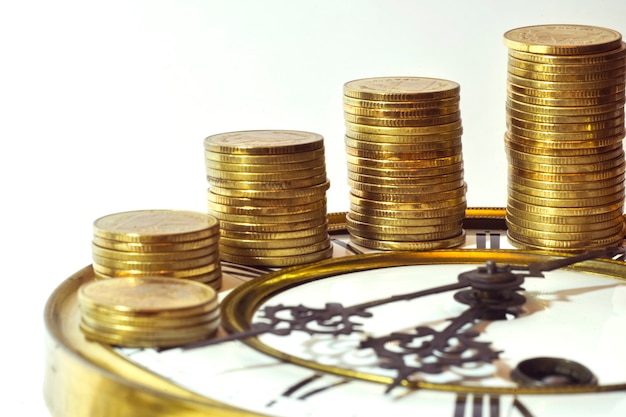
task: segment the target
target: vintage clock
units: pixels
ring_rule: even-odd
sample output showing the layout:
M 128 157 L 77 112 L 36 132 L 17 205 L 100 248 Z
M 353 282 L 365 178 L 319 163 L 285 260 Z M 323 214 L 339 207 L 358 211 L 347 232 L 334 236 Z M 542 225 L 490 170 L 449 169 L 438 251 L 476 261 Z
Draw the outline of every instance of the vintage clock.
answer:
M 46 311 L 47 334 L 46 400 L 53 416 L 160 416 L 253 415 L 290 416 L 379 416 L 385 413 L 454 417 L 481 416 L 567 417 L 595 415 L 626 416 L 626 280 L 626 268 L 620 249 L 582 256 L 507 249 L 502 210 L 470 210 L 466 223 L 468 238 L 465 248 L 427 252 L 392 252 L 353 254 L 339 220 L 335 222 L 335 258 L 308 265 L 269 272 L 225 267 L 228 285 L 236 286 L 222 301 L 223 324 L 232 340 L 212 344 L 171 349 L 121 349 L 86 341 L 78 329 L 77 288 L 94 277 L 90 267 L 84 268 L 65 281 L 50 298 Z

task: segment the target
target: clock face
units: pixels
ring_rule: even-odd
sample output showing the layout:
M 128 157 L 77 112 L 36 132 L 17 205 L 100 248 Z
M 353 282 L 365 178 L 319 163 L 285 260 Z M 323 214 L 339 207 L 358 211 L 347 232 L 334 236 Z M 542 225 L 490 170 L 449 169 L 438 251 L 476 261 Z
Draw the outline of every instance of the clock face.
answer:
M 285 328 L 292 308 L 304 308 L 305 315 L 317 311 L 366 305 L 365 314 L 349 315 L 339 326 L 336 319 L 311 325 L 311 331 L 294 330 L 283 336 L 266 332 L 255 337 L 189 349 L 116 349 L 119 355 L 193 392 L 254 413 L 279 416 L 379 416 L 383 413 L 407 413 L 434 416 L 597 416 L 626 416 L 626 337 L 626 264 L 620 261 L 604 260 L 585 261 L 570 268 L 544 272 L 545 278 L 525 278 L 522 303 L 495 320 L 476 315 L 474 308 L 455 299 L 456 289 L 403 300 L 389 298 L 459 283 L 458 275 L 493 260 L 498 265 L 523 265 L 555 258 L 546 254 L 511 250 L 453 250 L 432 252 L 365 254 L 336 258 L 303 267 L 289 268 L 257 277 L 232 291 L 223 301 L 223 325 L 233 332 L 245 332 L 259 323 L 284 320 L 275 329 Z M 328 328 L 347 327 L 345 334 L 329 334 Z M 484 245 L 484 237 L 470 237 L 470 244 Z M 444 340 L 444 346 L 438 350 L 423 349 Z

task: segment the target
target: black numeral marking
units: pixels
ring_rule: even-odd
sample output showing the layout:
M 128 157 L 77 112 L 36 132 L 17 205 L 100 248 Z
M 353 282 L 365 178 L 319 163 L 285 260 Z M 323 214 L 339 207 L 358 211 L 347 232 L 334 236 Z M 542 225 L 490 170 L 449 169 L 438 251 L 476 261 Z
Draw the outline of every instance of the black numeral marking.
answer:
M 281 393 L 281 397 L 290 398 L 294 398 L 298 400 L 305 400 L 312 396 L 349 382 L 348 380 L 341 380 L 313 388 L 309 389 L 305 389 L 305 387 L 317 381 L 324 376 L 320 374 L 314 374 L 309 377 L 304 379 L 289 387 L 285 391 Z M 266 405 L 269 407 L 276 403 L 276 400 L 272 400 Z
M 457 394 L 455 402 L 453 417 L 500 417 L 501 413 L 500 397 L 496 395 L 468 394 Z M 512 408 L 517 410 L 522 417 L 535 417 L 525 405 L 516 397 L 512 404 Z M 473 398 L 469 400 L 470 395 Z

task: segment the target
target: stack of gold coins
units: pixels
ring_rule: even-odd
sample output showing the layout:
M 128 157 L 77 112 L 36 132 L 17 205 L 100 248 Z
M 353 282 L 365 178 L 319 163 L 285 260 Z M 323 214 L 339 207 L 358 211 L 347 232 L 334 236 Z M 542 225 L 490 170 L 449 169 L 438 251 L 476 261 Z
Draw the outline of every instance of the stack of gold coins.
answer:
M 418 77 L 379 77 L 351 81 L 344 84 L 343 108 L 346 128 L 345 143 L 350 190 L 350 207 L 347 217 L 347 229 L 353 243 L 368 248 L 382 250 L 428 250 L 460 246 L 466 241 L 462 223 L 466 207 L 466 186 L 464 178 L 461 138 L 462 128 L 460 113 L 460 86 L 453 81 Z
M 154 276 L 181 278 L 200 282 L 217 289 L 221 288 L 222 280 L 219 252 L 219 223 L 216 218 L 205 213 L 179 210 L 138 210 L 107 215 L 96 220 L 93 226 L 92 257 L 94 273 L 97 278 L 108 278 Z
M 95 280 L 81 286 L 78 292 L 78 300 L 81 313 L 80 328 L 88 339 L 103 343 L 126 347 L 174 347 L 206 339 L 215 334 L 220 324 L 220 312 L 216 292 L 210 287 L 194 281 L 160 277 L 129 277 L 110 280 Z
M 624 156 L 623 152 L 626 48 L 619 33 L 605 28 L 575 25 L 543 25 L 514 29 L 505 33 L 504 41 L 508 49 L 507 131 L 505 135 L 505 145 L 509 164 L 507 213 L 506 217 L 509 239 L 516 247 L 577 252 L 587 249 L 608 247 L 621 244 L 624 234 L 623 210 L 624 202 Z
M 332 248 L 328 232 L 326 194 L 329 184 L 326 174 L 323 137 L 317 133 L 282 130 L 260 130 L 222 133 L 207 137 L 204 141 L 208 187 L 208 212 L 219 220 L 221 229 L 220 252 L 223 260 L 238 264 L 273 267 L 282 267 L 315 262 L 332 256 Z

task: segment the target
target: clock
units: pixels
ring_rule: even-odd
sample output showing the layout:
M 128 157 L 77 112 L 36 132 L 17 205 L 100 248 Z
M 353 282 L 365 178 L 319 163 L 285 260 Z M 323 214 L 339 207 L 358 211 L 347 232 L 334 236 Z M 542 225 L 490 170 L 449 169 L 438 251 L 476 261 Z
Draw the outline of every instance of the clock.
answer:
M 496 216 L 485 215 L 469 228 L 467 248 L 422 252 L 359 253 L 340 232 L 334 239 L 336 251 L 346 255 L 308 265 L 267 272 L 232 266 L 231 274 L 244 282 L 228 293 L 222 301 L 223 337 L 233 339 L 206 346 L 190 346 L 168 350 L 115 348 L 84 340 L 79 331 L 75 291 L 84 282 L 94 278 L 89 266 L 77 272 L 52 294 L 46 310 L 48 333 L 45 395 L 52 415 L 170 415 L 377 416 L 383 413 L 409 413 L 432 416 L 527 416 L 626 415 L 626 362 L 622 356 L 626 349 L 626 263 L 618 259 L 580 259 L 572 256 L 505 248 L 505 231 L 492 228 L 501 224 Z M 486 276 L 495 277 L 496 284 L 481 286 Z

